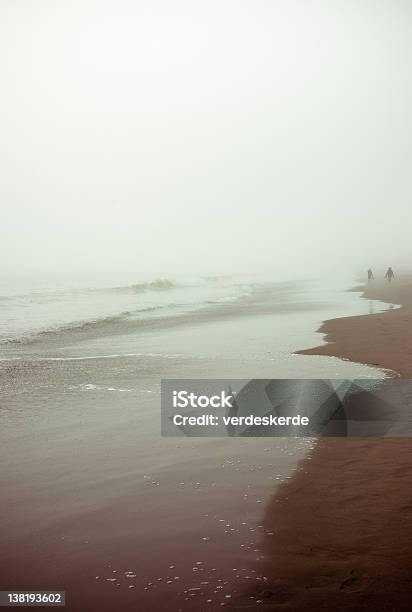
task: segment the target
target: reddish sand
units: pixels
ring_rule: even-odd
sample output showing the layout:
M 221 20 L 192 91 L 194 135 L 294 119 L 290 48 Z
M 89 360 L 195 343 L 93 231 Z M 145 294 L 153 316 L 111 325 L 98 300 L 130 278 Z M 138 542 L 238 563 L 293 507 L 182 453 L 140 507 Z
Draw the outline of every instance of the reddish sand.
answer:
M 351 361 L 374 365 L 397 372 L 402 378 L 412 378 L 412 278 L 406 277 L 392 284 L 380 285 L 372 285 L 365 288 L 363 294 L 366 299 L 377 300 L 394 304 L 401 304 L 403 307 L 365 316 L 359 316 L 336 319 L 324 322 L 319 331 L 326 335 L 325 339 L 329 344 L 301 351 L 301 354 L 327 355 L 345 358 Z
M 412 438 L 323 438 L 310 458 L 304 459 L 294 479 L 284 485 L 268 506 L 265 518 L 265 530 L 274 533 L 264 541 L 266 559 L 263 570 L 267 578 L 264 588 L 250 594 L 255 598 L 248 609 L 255 609 L 257 598 L 265 609 L 326 612 L 367 610 L 400 612 L 412 609 Z M 326 333 L 327 345 L 301 352 L 308 354 L 333 355 L 394 370 L 405 378 L 412 377 L 412 285 L 409 279 L 403 279 L 391 285 L 367 287 L 364 294 L 366 298 L 402 304 L 402 308 L 372 315 L 345 318 L 326 322 L 320 330 Z

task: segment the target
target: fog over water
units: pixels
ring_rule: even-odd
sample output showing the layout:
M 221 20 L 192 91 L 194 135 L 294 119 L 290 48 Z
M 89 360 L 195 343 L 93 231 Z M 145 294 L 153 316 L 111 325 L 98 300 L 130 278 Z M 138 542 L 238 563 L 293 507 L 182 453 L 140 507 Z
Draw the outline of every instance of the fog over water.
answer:
M 288 0 L 208 0 L 150 0 L 70 0 L 3 0 L 0 4 L 0 131 L 1 197 L 0 249 L 3 277 L 79 278 L 147 279 L 188 274 L 262 273 L 280 280 L 327 273 L 358 272 L 373 266 L 376 275 L 390 264 L 396 269 L 409 267 L 410 242 L 412 5 L 404 0 Z

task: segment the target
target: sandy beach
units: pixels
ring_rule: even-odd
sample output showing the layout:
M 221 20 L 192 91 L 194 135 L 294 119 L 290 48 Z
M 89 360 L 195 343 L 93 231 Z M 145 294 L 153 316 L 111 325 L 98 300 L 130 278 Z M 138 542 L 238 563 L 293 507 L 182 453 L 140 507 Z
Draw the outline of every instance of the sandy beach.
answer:
M 369 325 L 370 319 L 397 321 L 401 331 L 407 307 L 383 312 L 386 303 L 408 289 L 391 287 L 396 296 L 374 290 L 372 305 L 379 313 L 368 317 L 370 305 L 356 293 L 305 285 L 293 287 L 262 286 L 245 298 L 195 313 L 145 322 L 124 320 L 40 334 L 28 342 L 3 345 L 0 367 L 1 385 L 2 522 L 0 572 L 3 589 L 59 589 L 67 591 L 66 609 L 72 612 L 114 612 L 119 609 L 182 611 L 256 608 L 258 600 L 281 609 L 328 609 L 359 604 L 359 597 L 375 597 L 374 581 L 388 573 L 398 594 L 408 587 L 401 564 L 408 552 L 405 528 L 411 506 L 407 482 L 410 445 L 407 440 L 321 439 L 314 452 L 312 439 L 177 439 L 159 437 L 159 382 L 161 377 L 263 377 L 377 378 L 377 369 L 339 359 L 338 344 L 320 347 L 331 352 L 321 356 L 292 353 L 300 346 L 317 342 L 319 335 L 315 330 L 325 315 L 341 317 L 325 325 Z M 386 555 L 398 536 L 397 552 L 387 564 Z M 371 352 L 370 364 L 384 360 Z M 342 333 L 350 348 L 350 333 Z M 377 531 L 387 529 L 378 540 Z
M 3 0 L 0 4 L 1 141 L 0 406 L 0 605 L 35 603 L 30 595 L 65 592 L 65 612 L 256 612 L 403 612 L 412 609 L 412 278 L 411 253 L 412 1 L 384 0 L 378 2 L 234 0 L 208 1 Z
M 412 378 L 412 328 L 411 324 L 412 310 L 412 277 L 403 276 L 396 283 L 374 284 L 362 288 L 364 298 L 370 301 L 371 316 L 348 317 L 327 321 L 323 324 L 319 331 L 325 334 L 327 344 L 298 352 L 307 355 L 324 355 L 335 356 L 352 361 L 377 366 L 394 372 L 393 376 L 399 376 L 405 378 Z M 385 312 L 374 313 L 373 299 L 392 304 L 399 304 L 402 308 L 390 309 Z
M 276 532 L 263 521 L 280 484 L 290 480 L 299 461 L 314 447 L 312 439 L 248 438 L 225 439 L 165 438 L 160 436 L 160 378 L 322 377 L 329 378 L 376 377 L 376 369 L 337 359 L 293 354 L 299 347 L 312 345 L 320 338 L 316 330 L 323 318 L 368 312 L 368 306 L 355 294 L 317 284 L 285 286 L 277 284 L 258 287 L 247 296 L 190 313 L 148 320 L 123 318 L 40 333 L 28 341 L 2 344 L 0 367 L 1 526 L 0 576 L 3 589 L 65 589 L 67 610 L 71 612 L 115 612 L 122 610 L 185 612 L 251 604 L 251 584 L 264 585 L 267 574 L 259 565 L 266 555 L 266 548 Z
M 265 588 L 253 593 L 269 609 L 290 610 L 294 612 L 313 610 L 322 611 L 339 610 L 352 611 L 365 610 L 398 612 L 410 609 L 412 576 L 412 507 L 411 478 L 412 442 L 410 438 L 348 439 L 319 439 L 315 452 L 300 463 L 298 473 L 273 498 L 265 514 L 264 528 L 273 531 L 274 537 L 264 539 L 266 559 L 261 570 L 268 576 Z M 364 289 L 364 297 L 401 305 L 401 308 L 359 317 L 350 317 L 327 321 L 320 329 L 326 336 L 327 344 L 301 352 L 313 355 L 329 355 L 375 365 L 392 371 L 392 376 L 410 377 L 412 370 L 411 347 L 412 333 L 412 286 L 410 277 L 405 277 L 390 285 L 372 285 Z M 385 393 L 393 394 L 393 383 L 388 380 Z M 409 407 L 410 395 L 401 399 Z

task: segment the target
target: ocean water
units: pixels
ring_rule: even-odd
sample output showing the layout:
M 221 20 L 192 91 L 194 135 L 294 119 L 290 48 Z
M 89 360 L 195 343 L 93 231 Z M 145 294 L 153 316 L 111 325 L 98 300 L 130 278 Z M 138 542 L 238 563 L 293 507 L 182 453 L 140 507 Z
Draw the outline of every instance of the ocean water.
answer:
M 113 282 L 87 283 L 57 282 L 25 283 L 3 283 L 0 287 L 0 344 L 19 341 L 24 342 L 43 332 L 56 332 L 94 324 L 149 319 L 187 313 L 210 305 L 224 303 L 249 294 L 251 290 L 250 282 L 225 278 L 206 278 L 169 280 L 163 278 L 145 282 L 139 282 L 123 285 L 117 285 Z
M 353 279 L 289 282 L 224 277 L 203 279 L 163 280 L 121 286 L 83 287 L 49 287 L 22 292 L 4 292 L 0 298 L 2 312 L 0 342 L 0 390 L 4 431 L 19 427 L 20 420 L 48 423 L 48 412 L 65 407 L 59 418 L 65 423 L 79 414 L 92 420 L 100 417 L 94 412 L 96 405 L 104 405 L 117 420 L 121 411 L 144 420 L 146 434 L 156 438 L 159 424 L 160 384 L 163 378 L 228 378 L 235 379 L 268 378 L 375 379 L 384 378 L 387 373 L 377 368 L 332 357 L 299 355 L 295 351 L 324 343 L 323 336 L 316 331 L 324 320 L 337 317 L 367 314 L 387 309 L 389 305 L 362 299 L 359 292 L 346 290 L 354 283 Z
M 2 504 L 0 522 L 2 544 L 1 573 L 9 588 L 56 588 L 64 583 L 71 610 L 93 610 L 97 603 L 100 612 L 141 608 L 148 612 L 209 609 L 216 610 L 251 586 L 265 583 L 259 564 L 264 558 L 264 540 L 274 535 L 265 525 L 265 514 L 281 484 L 292 478 L 300 460 L 312 452 L 315 441 L 301 438 L 168 438 L 160 436 L 160 379 L 166 378 L 380 378 L 386 374 L 375 368 L 330 357 L 296 355 L 293 351 L 322 343 L 323 337 L 316 330 L 324 319 L 378 312 L 389 305 L 363 300 L 357 292 L 346 291 L 355 281 L 350 279 L 281 283 L 266 279 L 215 278 L 94 286 L 54 285 L 3 290 L 1 297 L 0 392 L 0 439 Z M 193 600 L 187 601 L 186 592 L 194 592 Z
M 152 390 L 157 389 L 162 377 L 200 378 L 255 377 L 303 378 L 380 378 L 384 373 L 372 367 L 335 358 L 297 355 L 294 351 L 323 343 L 323 336 L 316 331 L 325 319 L 368 314 L 385 310 L 390 306 L 379 302 L 362 299 L 360 292 L 346 290 L 355 283 L 353 279 L 276 282 L 268 280 L 234 277 L 213 277 L 194 279 L 162 279 L 126 285 L 72 286 L 63 284 L 15 290 L 4 288 L 0 294 L 0 360 L 13 360 L 61 362 L 72 366 L 75 361 L 89 362 L 90 378 L 80 382 L 82 389 L 137 390 L 143 379 Z M 121 363 L 133 361 L 135 365 L 134 380 L 123 380 Z M 104 372 L 109 382 L 102 386 L 101 375 L 93 375 Z

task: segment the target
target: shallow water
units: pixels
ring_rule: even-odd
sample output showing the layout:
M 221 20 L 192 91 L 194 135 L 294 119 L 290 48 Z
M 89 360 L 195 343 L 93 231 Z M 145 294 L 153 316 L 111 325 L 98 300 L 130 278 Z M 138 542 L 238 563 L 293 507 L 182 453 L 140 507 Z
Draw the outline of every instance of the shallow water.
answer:
M 280 483 L 291 477 L 299 461 L 314 445 L 310 439 L 161 439 L 159 390 L 161 378 L 247 378 L 258 377 L 377 378 L 384 375 L 376 369 L 332 358 L 292 355 L 293 350 L 320 343 L 321 337 L 315 330 L 323 319 L 351 314 L 367 314 L 370 305 L 355 293 L 305 284 L 287 290 L 261 286 L 250 296 L 176 317 L 172 315 L 144 326 L 131 322 L 83 330 L 65 330 L 39 337 L 35 343 L 3 346 L 0 367 L 1 393 L 1 433 L 2 543 L 1 572 L 7 588 L 66 588 L 69 610 L 95 610 L 111 612 L 115 609 L 176 610 L 220 609 L 241 595 L 251 581 L 265 583 L 257 568 L 262 556 L 260 543 L 265 531 L 260 522 L 266 505 Z M 385 307 L 375 302 L 376 310 Z

